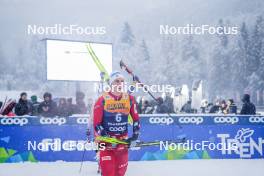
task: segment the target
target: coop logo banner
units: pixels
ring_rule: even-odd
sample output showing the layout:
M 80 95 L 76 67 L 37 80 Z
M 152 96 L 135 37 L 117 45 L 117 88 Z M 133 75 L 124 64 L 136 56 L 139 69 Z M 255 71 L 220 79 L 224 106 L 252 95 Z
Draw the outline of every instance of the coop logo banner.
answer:
M 79 124 L 89 124 L 89 119 L 87 118 L 77 118 L 76 123 Z
M 264 117 L 262 116 L 252 116 L 249 118 L 249 122 L 252 123 L 259 123 L 264 124 Z
M 63 118 L 56 117 L 54 118 L 45 117 L 41 117 L 39 122 L 41 123 L 39 124 L 48 125 L 52 125 L 50 124 L 57 125 L 62 125 L 66 123 L 67 122 L 66 118 L 61 117 Z
M 15 118 L 1 118 L 0 123 L 2 125 L 16 125 L 23 126 L 29 123 L 28 119 L 26 118 L 19 118 L 13 117 Z
M 255 138 L 254 137 L 255 130 L 248 128 L 240 128 L 234 136 L 232 136 L 229 134 L 217 134 L 217 136 L 223 144 L 228 145 L 235 143 L 236 143 L 237 149 L 238 150 L 221 150 L 221 154 L 224 155 L 236 155 L 240 157 L 241 158 L 252 158 L 252 156 L 257 155 L 261 155 L 259 156 L 263 157 L 263 149 L 264 139 L 261 137 L 257 137 L 257 134 Z
M 149 119 L 149 123 L 152 124 L 160 124 L 169 125 L 173 123 L 174 123 L 174 119 L 170 117 L 150 117 Z
M 179 123 L 184 124 L 196 124 L 197 125 L 203 123 L 204 120 L 203 117 L 180 117 L 179 119 Z
M 216 124 L 220 123 L 235 124 L 239 122 L 239 118 L 235 116 L 233 117 L 225 116 L 222 116 L 218 117 L 214 117 L 214 123 L 218 123 Z

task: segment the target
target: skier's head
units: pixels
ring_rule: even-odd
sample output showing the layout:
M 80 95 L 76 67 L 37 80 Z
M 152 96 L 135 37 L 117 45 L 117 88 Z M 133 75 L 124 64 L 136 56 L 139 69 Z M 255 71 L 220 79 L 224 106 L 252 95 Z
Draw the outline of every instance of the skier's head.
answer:
M 110 74 L 109 83 L 111 85 L 115 83 L 120 81 L 119 80 L 123 81 L 124 83 L 124 76 L 120 73 L 122 72 L 116 71 L 114 71 Z
M 121 93 L 123 89 L 124 83 L 124 76 L 118 71 L 113 71 L 110 75 L 109 84 L 111 87 L 112 92 L 119 93 Z

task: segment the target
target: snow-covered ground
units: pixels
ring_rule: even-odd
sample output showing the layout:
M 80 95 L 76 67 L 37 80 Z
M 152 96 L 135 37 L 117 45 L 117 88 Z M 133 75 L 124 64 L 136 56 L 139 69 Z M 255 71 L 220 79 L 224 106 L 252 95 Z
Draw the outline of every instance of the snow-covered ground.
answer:
M 154 161 L 133 161 L 129 162 L 128 170 L 126 175 L 129 176 L 194 176 L 263 176 L 264 172 L 264 159 L 244 160 L 230 160 L 232 159 L 224 160 L 217 160 L 188 160 Z M 96 172 L 97 168 L 97 164 L 94 162 L 85 162 L 81 173 L 79 173 L 80 163 L 78 162 L 53 162 L 49 163 L 20 163 L 4 164 L 0 164 L 0 176 L 68 176 L 100 176 Z

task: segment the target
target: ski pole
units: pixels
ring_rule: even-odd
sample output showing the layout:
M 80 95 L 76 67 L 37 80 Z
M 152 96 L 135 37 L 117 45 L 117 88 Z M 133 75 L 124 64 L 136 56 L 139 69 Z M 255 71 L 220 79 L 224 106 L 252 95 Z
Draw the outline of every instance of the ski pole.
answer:
M 86 151 L 86 147 L 85 147 L 87 143 L 91 141 L 90 138 L 91 132 L 89 126 L 88 127 L 86 133 L 87 139 L 84 144 L 84 150 L 82 156 L 81 164 L 79 170 L 79 174 L 80 174 L 82 169 L 85 155 Z
M 82 157 L 81 164 L 79 170 L 79 175 L 81 172 L 84 160 L 85 152 L 86 154 L 85 145 L 87 144 L 88 140 L 84 143 L 84 151 Z
M 129 69 L 127 65 L 121 60 L 120 61 L 120 67 L 121 69 L 125 69 L 126 72 L 133 77 L 133 81 L 134 80 L 141 85 L 144 89 L 145 90 L 146 90 L 149 95 L 158 103 L 159 103 L 159 100 L 149 91 L 139 79 L 138 76 L 135 75 L 131 69 Z M 172 118 L 171 114 L 169 112 L 165 113 L 170 117 Z M 177 124 L 180 129 L 182 129 L 182 126 L 179 124 Z

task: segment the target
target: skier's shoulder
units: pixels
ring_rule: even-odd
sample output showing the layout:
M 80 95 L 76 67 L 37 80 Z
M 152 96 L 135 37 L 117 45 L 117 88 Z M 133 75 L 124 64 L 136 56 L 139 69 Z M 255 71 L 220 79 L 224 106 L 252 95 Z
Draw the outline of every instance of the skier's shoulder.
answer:
M 95 105 L 98 104 L 104 103 L 103 102 L 105 98 L 104 94 L 103 94 L 101 95 L 97 98 L 97 99 L 95 103 Z
M 125 93 L 126 96 L 130 98 L 128 99 L 135 101 L 135 96 L 131 95 L 133 94 Z

